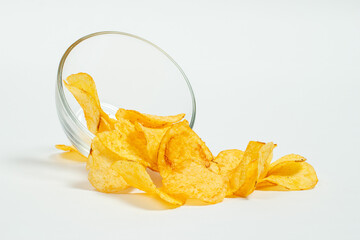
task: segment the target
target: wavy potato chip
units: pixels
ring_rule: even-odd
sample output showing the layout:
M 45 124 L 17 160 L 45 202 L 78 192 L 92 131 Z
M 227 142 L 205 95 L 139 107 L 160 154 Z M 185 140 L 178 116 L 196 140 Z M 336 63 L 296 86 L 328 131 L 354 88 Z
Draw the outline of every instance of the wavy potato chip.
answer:
M 172 116 L 159 116 L 141 113 L 137 111 L 133 110 L 128 110 L 120 108 L 115 115 L 118 120 L 123 118 L 131 121 L 132 122 L 138 122 L 144 126 L 146 127 L 153 128 L 160 128 L 172 125 L 174 123 L 178 122 L 182 119 L 184 118 L 185 114 L 180 114 Z
M 87 162 L 88 159 L 82 154 L 73 146 L 72 145 L 70 146 L 59 144 L 61 145 L 55 145 L 56 148 L 65 152 L 65 153 L 62 154 L 62 157 L 73 160 L 74 161 L 83 162 Z
M 138 162 L 123 160 L 119 160 L 112 165 L 112 169 L 118 172 L 125 180 L 129 185 L 137 188 L 145 192 L 153 194 L 157 194 L 160 198 L 174 205 L 180 206 L 184 204 L 184 201 L 182 199 L 178 199 L 157 188 L 153 182 L 151 178 L 147 172 L 145 167 Z
M 115 125 L 115 130 L 98 133 L 97 136 L 103 145 L 108 149 L 117 155 L 119 159 L 136 161 L 146 166 L 150 166 L 149 162 L 146 145 L 146 140 L 143 132 L 137 131 L 133 123 L 125 119 L 121 119 Z
M 94 134 L 96 134 L 98 130 L 100 132 L 114 129 L 114 127 L 116 120 L 109 117 L 107 113 L 102 110 L 101 107 L 95 83 L 91 76 L 85 73 L 79 73 L 77 74 L 73 74 L 67 77 L 66 82 L 64 80 L 64 84 L 73 95 L 83 110 L 87 124 L 88 129 Z M 95 108 L 96 112 L 92 112 Z
M 55 148 L 59 149 L 59 150 L 71 152 L 70 151 L 78 152 L 78 151 L 75 147 L 71 145 L 71 146 L 60 144 L 56 145 L 55 144 Z
M 284 161 L 277 164 L 269 170 L 267 178 L 262 179 L 259 183 L 259 189 L 265 185 L 269 185 L 268 183 L 285 188 L 287 190 L 305 190 L 314 188 L 318 181 L 316 173 L 313 167 L 309 164 L 303 161 Z
M 129 187 L 129 186 L 119 173 L 111 168 L 111 166 L 118 158 L 118 157 L 107 149 L 101 142 L 98 137 L 95 137 L 92 142 L 92 145 L 87 166 L 89 171 L 88 175 L 88 179 L 94 188 L 101 192 L 109 193 L 118 192 L 125 189 Z
M 83 110 L 89 131 L 96 135 L 98 129 L 98 125 L 99 127 L 101 113 L 100 112 L 100 108 L 95 99 L 86 92 L 78 88 L 73 86 L 66 83 L 64 84 L 67 88 L 73 95 Z
M 265 180 L 260 180 L 256 186 L 256 190 L 265 191 L 290 191 L 286 188 L 267 181 Z
M 146 140 L 147 149 L 150 163 L 150 168 L 153 170 L 158 171 L 158 166 L 157 162 L 158 160 L 158 150 L 162 139 L 165 134 L 169 128 L 170 127 L 158 128 L 150 128 L 142 126 L 139 122 L 135 122 L 135 127 L 138 131 L 142 131 L 144 133 Z
M 162 140 L 162 143 L 167 146 L 163 146 L 164 151 L 166 156 L 165 160 L 169 167 L 173 170 L 177 170 L 181 169 L 189 163 L 187 162 L 196 162 L 208 168 L 213 164 L 217 164 L 212 161 L 214 158 L 211 152 L 206 145 L 201 139 L 189 126 L 189 122 L 185 120 L 181 122 L 173 125 L 168 130 Z M 171 161 L 167 160 L 171 159 Z
M 187 120 L 172 125 L 163 138 L 160 145 L 158 156 L 158 165 L 160 174 L 163 178 L 163 185 L 167 192 L 174 195 L 184 196 L 185 198 L 198 199 L 208 203 L 216 203 L 220 202 L 224 199 L 226 192 L 226 185 L 223 177 L 212 170 L 212 165 L 218 165 L 213 161 L 213 156 L 205 144 L 193 131 L 189 126 Z
M 259 173 L 259 153 L 261 149 L 265 144 L 261 142 L 250 141 L 244 153 L 243 159 L 238 167 L 234 171 L 230 179 L 230 187 L 233 194 L 242 197 L 246 197 L 254 191 L 258 179 Z
M 269 170 L 271 161 L 273 157 L 273 149 L 274 149 L 276 145 L 272 142 L 268 142 L 270 143 L 266 143 L 261 149 L 259 153 L 258 178 L 259 179 L 260 179 L 264 178 L 267 174 L 268 170 Z
M 114 126 L 113 128 L 110 123 L 102 116 L 100 118 L 99 128 L 98 126 L 98 132 L 100 133 L 102 132 L 114 130 Z
M 244 153 L 243 151 L 235 149 L 229 149 L 231 150 L 226 150 L 222 151 L 215 157 L 214 162 L 218 163 L 218 165 L 220 169 L 220 174 L 224 176 L 229 176 L 240 163 L 243 157 Z
M 99 107 L 100 105 L 100 103 L 96 87 L 95 83 L 93 79 L 89 74 L 85 73 L 76 73 L 78 74 L 73 74 L 67 77 L 66 81 L 68 85 L 75 87 L 85 92 L 91 96 L 96 102 Z
M 306 161 L 306 158 L 300 155 L 296 154 L 290 154 L 286 155 L 277 160 L 272 163 L 271 162 L 270 168 L 272 168 L 279 164 L 280 163 L 288 161 L 295 162 L 301 162 Z

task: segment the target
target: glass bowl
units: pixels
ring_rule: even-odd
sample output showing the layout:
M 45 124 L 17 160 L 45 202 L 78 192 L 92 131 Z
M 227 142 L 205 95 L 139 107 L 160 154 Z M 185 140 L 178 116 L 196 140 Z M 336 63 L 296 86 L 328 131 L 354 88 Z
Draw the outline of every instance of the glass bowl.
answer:
M 70 142 L 86 157 L 89 153 L 91 141 L 94 136 L 87 128 L 83 112 L 80 106 L 72 95 L 63 85 L 63 80 L 72 74 L 80 72 L 88 73 L 94 78 L 103 110 L 113 118 L 118 108 L 133 109 L 145 113 L 160 115 L 174 115 L 180 113 L 185 113 L 191 127 L 193 127 L 196 114 L 196 106 L 195 97 L 189 81 L 180 66 L 163 50 L 149 41 L 131 34 L 114 31 L 105 31 L 86 35 L 72 44 L 63 55 L 58 68 L 56 87 L 56 107 L 61 124 Z

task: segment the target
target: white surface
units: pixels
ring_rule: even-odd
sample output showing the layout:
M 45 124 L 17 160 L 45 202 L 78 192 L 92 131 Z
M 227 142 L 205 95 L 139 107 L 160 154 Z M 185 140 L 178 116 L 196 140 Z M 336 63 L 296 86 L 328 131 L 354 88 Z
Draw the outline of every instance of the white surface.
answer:
M 1 85 L 0 89 L 2 130 L 0 158 L 0 239 L 191 239 L 359 239 L 359 191 L 360 99 L 359 95 L 360 85 L 360 1 L 334 1 L 177 1 L 142 1 L 111 1 L 55 2 L 45 1 L 1 2 L 0 13 L 1 38 L 0 51 Z M 129 195 L 109 195 L 96 192 L 87 181 L 86 171 L 83 164 L 61 159 L 52 145 L 67 142 L 56 116 L 54 100 L 54 89 L 58 62 L 68 45 L 83 35 L 100 30 L 119 30 L 139 35 L 159 45 L 177 61 L 187 74 L 193 86 L 197 99 L 198 112 L 195 129 L 216 155 L 222 149 L 235 148 L 244 149 L 249 140 L 275 141 L 278 145 L 274 157 L 294 152 L 305 155 L 317 171 L 320 182 L 314 190 L 298 192 L 256 192 L 247 199 L 226 199 L 223 203 L 210 206 L 186 206 L 173 210 L 164 210 L 160 202 L 145 197 Z

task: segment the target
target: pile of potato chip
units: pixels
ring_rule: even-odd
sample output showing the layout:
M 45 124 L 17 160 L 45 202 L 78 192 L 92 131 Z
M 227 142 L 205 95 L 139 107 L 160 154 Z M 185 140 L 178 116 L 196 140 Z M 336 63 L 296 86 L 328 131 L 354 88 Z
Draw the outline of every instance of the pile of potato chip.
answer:
M 183 120 L 185 113 L 172 116 L 158 116 L 145 114 L 132 110 L 119 109 L 116 114 L 116 119 L 112 119 L 101 108 L 95 84 L 91 76 L 85 73 L 77 73 L 69 76 L 64 83 L 83 109 L 88 129 L 96 136 L 92 141 L 90 153 L 87 159 L 88 179 L 97 191 L 108 193 L 115 193 L 130 187 L 134 187 L 150 194 L 156 195 L 163 200 L 175 206 L 181 206 L 189 199 L 197 199 L 210 204 L 220 203 L 226 197 L 246 197 L 256 190 L 271 190 L 284 191 L 313 189 L 318 180 L 315 171 L 311 165 L 307 163 L 305 158 L 296 154 L 289 154 L 271 163 L 275 144 L 271 142 L 267 143 L 250 141 L 245 151 L 234 149 L 222 151 L 215 157 L 197 134 L 190 128 L 187 120 Z M 157 187 L 148 173 L 147 168 L 159 173 L 162 178 L 162 187 Z M 59 149 L 66 151 L 77 151 L 73 146 L 57 145 Z

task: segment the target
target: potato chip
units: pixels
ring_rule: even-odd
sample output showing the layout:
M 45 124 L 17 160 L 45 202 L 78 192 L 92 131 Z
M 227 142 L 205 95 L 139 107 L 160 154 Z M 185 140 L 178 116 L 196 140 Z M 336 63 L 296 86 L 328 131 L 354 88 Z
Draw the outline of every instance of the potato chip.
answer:
M 88 159 L 77 150 L 74 146 L 60 145 L 55 145 L 56 148 L 60 150 L 65 151 L 65 153 L 62 153 L 61 157 L 75 161 L 82 162 L 87 162 Z
M 117 122 L 117 120 L 109 117 L 110 116 L 101 109 L 101 116 L 106 122 L 112 131 L 113 130 L 115 129 L 115 125 Z
M 242 197 L 246 197 L 254 191 L 258 179 L 259 173 L 259 156 L 261 148 L 266 144 L 261 142 L 250 141 L 244 153 L 243 159 L 239 165 L 234 171 L 230 179 L 230 187 L 232 192 L 236 195 Z
M 89 74 L 83 73 L 76 73 L 78 74 L 73 74 L 69 76 L 68 76 L 66 80 L 68 85 L 75 87 L 85 92 L 91 96 L 94 99 L 98 106 L 100 106 L 100 103 L 95 83 L 93 79 Z
M 120 158 L 107 149 L 101 142 L 98 137 L 95 137 L 92 142 L 90 154 L 87 166 L 89 170 L 88 179 L 94 188 L 101 192 L 109 193 L 118 192 L 125 189 L 129 187 L 129 186 L 119 173 L 111 168 L 112 163 Z
M 120 159 L 136 161 L 146 166 L 150 166 L 146 145 L 146 139 L 143 132 L 137 131 L 134 125 L 129 121 L 121 118 L 115 126 L 115 130 L 98 133 L 97 136 L 103 145 L 118 156 Z
M 100 133 L 102 132 L 114 130 L 114 129 L 108 121 L 102 116 L 100 118 L 99 128 L 98 126 L 98 132 Z
M 296 154 L 290 154 L 286 155 L 275 161 L 276 162 L 271 163 L 270 168 L 272 168 L 276 166 L 277 164 L 288 161 L 295 162 L 301 162 L 306 161 L 306 158 L 300 155 Z
M 205 144 L 192 130 L 189 126 L 187 120 L 172 125 L 163 138 L 159 147 L 158 160 L 158 165 L 160 174 L 163 178 L 164 187 L 168 193 L 175 195 L 180 195 L 188 198 L 201 200 L 208 203 L 216 203 L 220 202 L 224 199 L 226 192 L 226 186 L 223 176 L 212 171 L 211 165 L 216 164 L 213 160 L 213 156 Z
M 132 122 L 138 122 L 144 126 L 146 127 L 153 128 L 160 128 L 168 126 L 179 121 L 184 118 L 185 114 L 180 114 L 172 116 L 159 116 L 141 113 L 134 110 L 128 110 L 120 108 L 115 115 L 118 120 L 122 118 L 129 120 Z
M 265 180 L 260 180 L 256 186 L 256 190 L 267 191 L 290 191 L 286 188 L 267 181 Z
M 159 128 L 148 128 L 143 126 L 139 123 L 135 121 L 135 127 L 138 131 L 142 131 L 144 133 L 146 140 L 147 149 L 149 158 L 150 168 L 153 170 L 158 171 L 157 160 L 158 162 L 158 150 L 162 139 L 169 127 Z
M 166 201 L 174 205 L 178 205 L 179 206 L 184 204 L 184 200 L 174 198 L 165 192 L 157 188 L 156 187 L 146 170 L 144 166 L 137 162 L 124 160 L 120 160 L 115 162 L 111 167 L 120 174 L 130 186 L 137 188 L 147 193 L 156 194 L 161 198 Z
M 269 183 L 279 186 L 283 187 L 288 190 L 305 190 L 314 188 L 318 181 L 314 168 L 309 164 L 303 161 L 284 161 L 277 164 L 269 170 L 267 177 L 259 181 L 259 188 Z
M 89 131 L 93 133 L 94 134 L 96 134 L 98 129 L 101 114 L 100 113 L 100 108 L 95 99 L 86 92 L 82 90 L 71 85 L 64 83 L 67 88 L 73 95 L 83 110 Z
M 68 151 L 68 152 L 72 151 L 77 152 L 79 151 L 73 146 L 71 146 L 59 144 L 54 146 L 56 147 L 56 148 L 63 151 Z
M 270 142 L 268 143 L 266 143 L 261 149 L 259 153 L 259 164 L 258 175 L 258 179 L 264 178 L 266 175 L 270 167 L 270 165 L 273 155 L 273 149 L 274 149 L 276 145 L 274 143 Z
M 192 131 L 187 120 L 182 121 L 182 122 L 175 124 L 169 129 L 165 135 L 162 141 L 167 145 L 162 147 L 166 150 L 165 154 L 166 156 L 165 160 L 171 159 L 171 161 L 168 161 L 168 165 L 172 170 L 176 170 L 181 169 L 186 166 L 188 162 L 196 162 L 209 168 L 214 158 L 211 152 L 206 145 L 196 133 Z
M 218 165 L 220 169 L 220 174 L 224 176 L 229 176 L 240 163 L 243 157 L 244 153 L 243 151 L 235 149 L 230 149 L 232 150 L 225 150 L 219 153 L 214 160 L 214 162 L 218 163 Z

